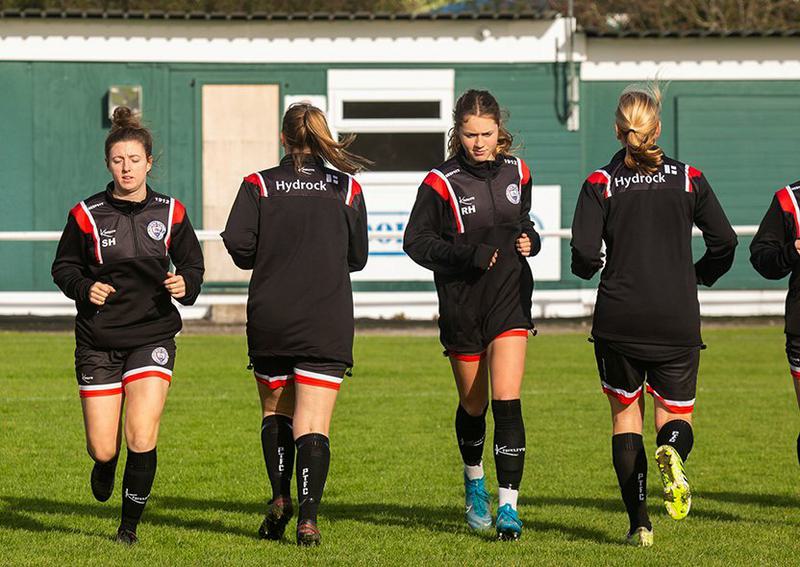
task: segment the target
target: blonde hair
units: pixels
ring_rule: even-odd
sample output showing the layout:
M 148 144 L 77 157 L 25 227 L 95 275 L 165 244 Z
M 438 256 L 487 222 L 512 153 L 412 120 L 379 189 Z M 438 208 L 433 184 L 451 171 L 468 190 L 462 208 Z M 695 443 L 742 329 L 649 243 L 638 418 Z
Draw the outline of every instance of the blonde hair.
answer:
M 513 143 L 513 135 L 505 128 L 503 112 L 494 96 L 489 91 L 470 89 L 461 95 L 456 102 L 453 112 L 453 126 L 448 134 L 448 159 L 458 154 L 462 147 L 459 135 L 462 124 L 471 116 L 489 116 L 498 124 L 498 142 L 495 154 L 513 155 L 514 150 Z
M 336 168 L 348 174 L 357 173 L 373 162 L 367 159 L 349 152 L 345 149 L 355 140 L 355 134 L 348 135 L 340 142 L 335 140 L 332 136 L 324 113 L 313 105 L 306 103 L 295 103 L 288 108 L 283 118 L 282 129 L 285 143 L 292 151 L 295 170 L 299 172 L 303 164 L 303 154 L 299 151 L 307 149 L 314 155 L 322 158 Z
M 617 137 L 626 149 L 625 164 L 629 169 L 648 174 L 654 173 L 663 162 L 663 151 L 656 145 L 659 129 L 662 94 L 657 82 L 646 86 L 632 85 L 626 88 L 620 96 L 615 115 L 615 122 L 617 129 Z

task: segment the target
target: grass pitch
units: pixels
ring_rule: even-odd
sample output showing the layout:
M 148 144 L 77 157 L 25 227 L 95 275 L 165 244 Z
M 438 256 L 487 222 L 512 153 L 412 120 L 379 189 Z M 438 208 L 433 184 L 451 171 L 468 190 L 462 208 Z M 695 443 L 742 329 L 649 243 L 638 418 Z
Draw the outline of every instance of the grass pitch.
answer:
M 416 565 L 420 564 L 597 565 L 710 565 L 797 564 L 800 521 L 800 472 L 794 447 L 800 421 L 783 349 L 783 337 L 778 328 L 741 328 L 709 331 L 703 335 L 710 348 L 702 354 L 695 425 L 696 444 L 687 466 L 695 497 L 690 517 L 675 523 L 663 511 L 653 456 L 655 438 L 651 424 L 644 435 L 650 462 L 650 509 L 655 532 L 655 547 L 637 550 L 621 545 L 627 524 L 611 462 L 609 409 L 599 387 L 592 349 L 582 334 L 540 336 L 530 340 L 523 396 L 528 448 L 519 512 L 525 524 L 522 541 L 504 544 L 468 530 L 462 516 L 463 493 L 461 466 L 452 426 L 457 399 L 447 363 L 435 337 L 359 337 L 356 347 L 357 368 L 342 388 L 332 427 L 332 465 L 319 519 L 324 543 L 319 549 L 298 549 L 293 543 L 293 521 L 283 542 L 259 541 L 256 536 L 269 492 L 259 441 L 260 414 L 255 384 L 246 366 L 243 336 L 180 336 L 174 380 L 161 428 L 158 475 L 139 532 L 141 544 L 124 549 L 112 541 L 118 522 L 123 457 L 119 466 L 115 494 L 105 505 L 93 500 L 88 486 L 91 461 L 85 451 L 80 407 L 72 366 L 73 339 L 69 335 L 0 333 L 0 565 L 204 565 L 283 564 Z M 485 452 L 490 492 L 497 498 L 490 447 Z M 652 423 L 652 402 L 648 401 L 648 424 Z

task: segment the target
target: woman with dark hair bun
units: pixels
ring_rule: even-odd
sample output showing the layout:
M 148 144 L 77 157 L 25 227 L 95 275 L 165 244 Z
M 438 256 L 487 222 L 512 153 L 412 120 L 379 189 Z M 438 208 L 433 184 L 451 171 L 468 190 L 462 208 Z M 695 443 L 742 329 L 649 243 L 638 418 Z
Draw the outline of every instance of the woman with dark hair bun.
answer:
M 137 543 L 136 529 L 150 494 L 156 471 L 156 445 L 160 421 L 172 377 L 176 351 L 174 337 L 182 327 L 181 318 L 172 300 L 187 306 L 193 304 L 200 291 L 204 269 L 202 251 L 182 202 L 151 190 L 146 181 L 153 164 L 152 135 L 125 106 L 114 110 L 111 129 L 105 141 L 105 164 L 113 178 L 104 190 L 89 197 L 71 208 L 52 268 L 53 280 L 65 294 L 76 302 L 76 374 L 83 410 L 88 452 L 95 463 L 90 477 L 93 496 L 102 503 L 112 496 L 123 425 L 128 452 L 122 487 L 122 516 L 116 539 L 123 544 Z M 126 402 L 125 420 L 122 424 L 122 409 Z
M 330 464 L 329 429 L 337 395 L 348 368 L 353 365 L 354 318 L 350 273 L 364 268 L 368 255 L 366 208 L 359 183 L 351 176 L 369 162 L 347 151 L 350 140 L 338 141 L 331 136 L 324 113 L 310 104 L 290 105 L 283 118 L 281 141 L 286 154 L 278 166 L 253 173 L 244 178 L 221 237 L 236 266 L 253 270 L 248 293 L 247 320 L 248 351 L 262 406 L 261 443 L 272 495 L 267 513 L 259 529 L 260 538 L 280 540 L 294 511 L 291 496 L 292 471 L 296 453 L 297 489 L 299 509 L 296 537 L 298 546 L 320 545 L 321 538 L 316 519 Z
M 415 262 L 433 271 L 439 299 L 440 338 L 451 364 L 459 396 L 455 420 L 456 437 L 464 464 L 466 521 L 473 530 L 491 529 L 492 519 L 482 462 L 490 381 L 493 418 L 495 422 L 494 451 L 499 489 L 499 504 L 495 526 L 499 540 L 518 540 L 523 527 L 517 512 L 518 491 L 522 478 L 526 444 L 520 398 L 528 334 L 535 328 L 531 316 L 533 280 L 527 258 L 540 252 L 540 239 L 530 218 L 532 175 L 522 159 L 512 154 L 513 138 L 504 125 L 500 106 L 488 91 L 469 90 L 457 100 L 453 114 L 454 124 L 449 136 L 449 159 L 429 172 L 421 185 L 404 236 L 404 250 Z

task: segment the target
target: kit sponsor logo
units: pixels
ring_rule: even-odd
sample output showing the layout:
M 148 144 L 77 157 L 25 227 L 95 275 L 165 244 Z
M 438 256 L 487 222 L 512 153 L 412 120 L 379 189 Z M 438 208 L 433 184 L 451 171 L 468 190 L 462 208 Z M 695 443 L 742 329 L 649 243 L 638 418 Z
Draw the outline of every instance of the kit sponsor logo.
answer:
M 644 175 L 638 173 L 628 177 L 614 177 L 614 184 L 615 188 L 629 188 L 631 184 L 639 184 L 662 183 L 666 182 L 666 178 L 664 172 L 656 172 L 658 173 Z
M 294 190 L 315 191 L 328 191 L 324 181 L 320 181 L 310 182 L 298 180 L 288 181 L 279 180 L 274 182 L 276 191 L 288 193 Z

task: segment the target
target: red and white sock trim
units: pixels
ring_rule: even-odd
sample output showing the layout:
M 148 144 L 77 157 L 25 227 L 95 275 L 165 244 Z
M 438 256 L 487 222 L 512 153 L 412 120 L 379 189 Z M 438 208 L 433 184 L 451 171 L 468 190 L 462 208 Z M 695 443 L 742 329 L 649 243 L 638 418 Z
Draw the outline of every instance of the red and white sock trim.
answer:
M 793 378 L 799 380 L 800 380 L 800 367 L 798 367 L 790 365 L 790 372 Z
M 81 398 L 91 397 L 106 396 L 122 394 L 123 390 L 121 381 L 116 383 L 95 385 L 79 385 L 79 394 Z
M 256 381 L 267 386 L 273 390 L 283 387 L 288 383 L 286 382 L 293 380 L 293 375 L 285 375 L 271 376 L 259 373 L 254 371 L 254 376 Z
M 637 400 L 642 395 L 642 387 L 640 387 L 632 393 L 626 391 L 621 389 L 615 388 L 603 381 L 601 381 L 602 389 L 605 394 L 610 395 L 618 399 L 622 404 L 628 405 Z
M 515 336 L 520 337 L 528 337 L 528 333 L 529 333 L 528 329 L 520 328 L 511 329 L 504 332 L 496 336 L 494 340 L 502 338 Z
M 695 404 L 695 399 L 684 401 L 668 400 L 659 394 L 648 384 L 647 389 L 648 393 L 658 399 L 668 409 L 673 413 L 687 414 L 692 412 Z
M 314 372 L 296 368 L 294 370 L 296 383 L 301 384 L 328 388 L 331 389 L 339 390 L 343 379 L 338 377 Z
M 133 381 L 150 377 L 156 377 L 171 382 L 172 370 L 159 366 L 146 366 L 126 371 L 122 377 L 122 384 L 124 386 Z

